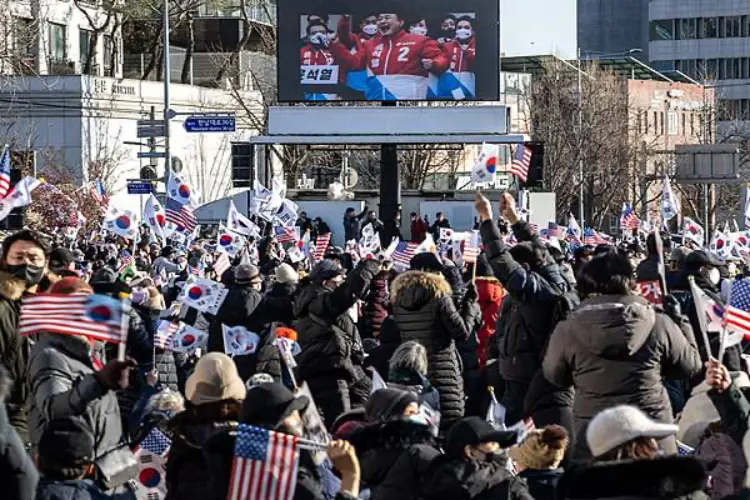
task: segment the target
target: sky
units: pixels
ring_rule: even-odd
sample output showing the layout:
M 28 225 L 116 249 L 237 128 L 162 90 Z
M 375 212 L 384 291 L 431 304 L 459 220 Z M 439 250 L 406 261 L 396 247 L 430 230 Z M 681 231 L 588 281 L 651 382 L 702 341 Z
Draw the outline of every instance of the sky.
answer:
M 501 30 L 501 52 L 508 56 L 535 55 L 552 53 L 563 57 L 574 58 L 577 50 L 576 0 L 500 0 Z

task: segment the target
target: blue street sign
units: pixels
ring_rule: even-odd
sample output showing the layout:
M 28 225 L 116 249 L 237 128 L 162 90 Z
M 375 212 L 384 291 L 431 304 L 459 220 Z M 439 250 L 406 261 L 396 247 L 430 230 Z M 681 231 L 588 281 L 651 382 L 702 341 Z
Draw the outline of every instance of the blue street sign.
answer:
M 184 129 L 188 132 L 192 133 L 211 132 L 234 132 L 236 129 L 236 121 L 234 117 L 225 116 L 223 117 L 215 117 L 207 116 L 205 117 L 193 116 L 187 118 L 184 123 Z
M 162 151 L 139 151 L 141 152 L 137 152 L 137 158 L 141 159 L 150 158 L 164 158 L 166 157 L 166 153 Z
M 127 190 L 128 194 L 135 195 L 146 195 L 152 193 L 154 189 L 152 182 L 148 181 L 135 180 L 135 181 L 127 180 Z

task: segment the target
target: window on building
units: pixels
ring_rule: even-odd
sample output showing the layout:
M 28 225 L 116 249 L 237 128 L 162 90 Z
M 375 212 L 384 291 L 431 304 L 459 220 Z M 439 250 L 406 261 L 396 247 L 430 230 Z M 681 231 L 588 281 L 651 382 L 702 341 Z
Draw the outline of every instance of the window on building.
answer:
M 678 135 L 678 113 L 675 111 L 671 111 L 667 113 L 667 131 L 668 135 Z
M 675 40 L 675 21 L 671 19 L 666 20 L 661 20 L 651 21 L 650 26 L 651 33 L 650 38 L 651 41 L 668 40 Z
M 84 29 L 79 29 L 79 47 L 81 71 L 83 71 L 87 62 L 92 43 L 92 32 Z M 94 67 L 96 63 L 96 57 L 95 52 L 92 54 L 91 67 L 88 73 L 95 73 Z
M 742 36 L 745 37 L 750 37 L 750 15 L 745 15 L 747 16 L 742 16 L 742 30 L 743 28 Z
M 679 19 L 679 39 L 684 40 L 697 39 L 697 29 L 696 27 L 697 23 L 695 18 L 690 18 L 686 19 Z
M 654 135 L 658 134 L 658 112 L 654 111 L 653 114 L 653 131 Z
M 708 59 L 706 62 L 706 72 L 705 79 L 710 80 L 716 80 L 719 76 L 719 59 Z
M 687 113 L 682 111 L 681 116 L 681 130 L 682 134 L 680 135 L 686 136 L 687 134 Z
M 740 71 L 740 78 L 743 79 L 750 79 L 750 58 L 744 58 L 740 59 L 741 66 Z
M 103 63 L 105 74 L 109 75 L 111 70 L 113 66 L 113 58 L 114 44 L 113 39 L 111 35 L 104 35 L 103 40 Z
M 731 58 L 727 60 L 727 77 L 730 79 L 739 79 L 741 74 L 741 58 Z
M 732 38 L 739 37 L 741 32 L 741 17 L 739 16 L 724 17 L 726 28 L 726 38 Z
M 659 113 L 660 123 L 660 135 L 664 135 L 665 133 L 665 115 L 664 111 Z
M 49 23 L 49 56 L 52 61 L 56 62 L 67 61 L 67 47 L 66 26 L 61 24 Z
M 696 136 L 695 123 L 695 113 L 691 111 L 689 120 L 690 124 L 690 133 L 692 136 Z
M 643 116 L 644 128 L 644 132 L 645 134 L 649 134 L 649 115 L 648 111 L 644 111 Z
M 700 19 L 700 38 L 717 38 L 718 32 L 718 19 L 715 17 L 709 17 Z
M 36 50 L 35 41 L 36 39 L 34 27 L 34 20 L 20 17 L 13 17 L 13 45 L 14 53 L 28 59 L 34 59 L 36 55 Z

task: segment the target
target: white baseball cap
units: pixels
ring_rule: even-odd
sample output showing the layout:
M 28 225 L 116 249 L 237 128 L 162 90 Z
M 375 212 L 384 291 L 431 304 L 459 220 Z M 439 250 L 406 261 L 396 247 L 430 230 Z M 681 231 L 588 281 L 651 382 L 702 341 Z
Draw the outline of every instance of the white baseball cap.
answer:
M 587 443 L 594 457 L 599 457 L 624 444 L 637 438 L 646 437 L 661 439 L 676 434 L 678 430 L 678 425 L 660 423 L 652 420 L 640 410 L 632 406 L 622 405 L 604 410 L 595 416 L 589 424 L 586 434 Z

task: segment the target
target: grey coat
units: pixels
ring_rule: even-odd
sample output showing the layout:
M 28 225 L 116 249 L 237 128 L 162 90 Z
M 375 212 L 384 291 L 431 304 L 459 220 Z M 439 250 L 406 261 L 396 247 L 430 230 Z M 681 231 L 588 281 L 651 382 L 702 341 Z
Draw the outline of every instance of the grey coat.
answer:
M 112 449 L 120 442 L 122 435 L 122 427 L 119 408 L 115 392 L 107 390 L 97 379 L 89 357 L 89 344 L 83 339 L 69 335 L 51 334 L 42 334 L 39 341 L 31 351 L 28 368 L 28 378 L 30 386 L 29 409 L 29 425 L 32 444 L 36 448 L 47 423 L 53 419 L 77 416 L 83 418 L 94 432 L 95 448 L 97 458 Z
M 679 380 L 692 378 L 701 371 L 701 361 L 691 329 L 684 331 L 665 314 L 637 295 L 622 296 L 603 296 L 586 299 L 568 319 L 558 324 L 553 333 L 543 363 L 543 371 L 547 380 L 560 387 L 574 387 L 576 392 L 573 409 L 577 435 L 584 436 L 585 427 L 596 414 L 609 407 L 624 404 L 636 406 L 652 418 L 665 423 L 672 423 L 672 410 L 667 392 L 662 382 L 662 377 Z M 586 456 L 585 439 L 580 439 L 581 446 L 575 454 L 577 458 Z

